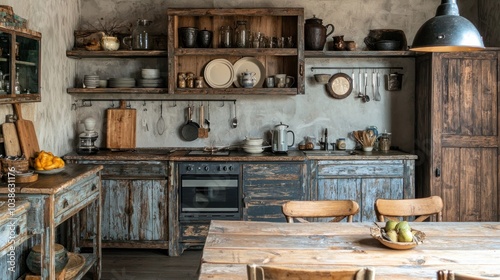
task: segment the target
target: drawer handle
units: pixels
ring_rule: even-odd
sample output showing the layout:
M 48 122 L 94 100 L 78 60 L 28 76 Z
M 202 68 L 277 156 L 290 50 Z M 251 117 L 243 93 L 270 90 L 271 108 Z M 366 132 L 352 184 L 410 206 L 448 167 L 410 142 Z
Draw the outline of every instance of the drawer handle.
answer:
M 69 207 L 68 206 L 69 204 L 67 200 L 65 199 L 62 204 L 63 208 Z
M 17 225 L 15 229 L 16 236 L 17 235 L 19 235 L 21 230 L 19 225 Z
M 96 184 L 92 184 L 91 191 L 95 191 L 97 189 L 97 185 Z

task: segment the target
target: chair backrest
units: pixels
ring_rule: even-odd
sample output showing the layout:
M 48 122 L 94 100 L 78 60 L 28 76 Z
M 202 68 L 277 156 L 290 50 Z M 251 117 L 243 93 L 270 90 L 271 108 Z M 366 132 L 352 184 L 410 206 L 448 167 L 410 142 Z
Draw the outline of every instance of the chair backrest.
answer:
M 352 222 L 353 216 L 359 212 L 359 206 L 356 201 L 348 200 L 324 200 L 320 201 L 289 201 L 282 205 L 282 211 L 286 218 L 288 223 L 293 223 L 295 219 L 301 222 L 309 222 L 303 218 L 329 218 L 333 217 L 334 218 L 328 222 L 338 222 L 347 217 L 348 222 Z
M 310 269 L 292 268 L 273 266 L 260 266 L 253 264 L 247 266 L 247 280 L 280 280 L 285 279 L 308 280 L 375 280 L 375 274 L 374 270 L 368 268 L 354 269 L 334 269 L 324 270 Z
M 442 221 L 442 214 L 443 204 L 442 199 L 438 196 L 431 196 L 426 198 L 392 200 L 384 199 L 377 199 L 375 203 L 375 211 L 379 222 L 384 222 L 386 218 L 390 220 L 397 220 L 401 217 L 406 220 L 410 217 L 415 217 L 415 222 L 421 222 L 433 215 L 435 215 L 436 221 Z
M 491 278 L 487 278 L 479 276 L 465 274 L 459 273 L 454 273 L 453 271 L 449 270 L 441 270 L 437 271 L 437 280 L 487 280 Z

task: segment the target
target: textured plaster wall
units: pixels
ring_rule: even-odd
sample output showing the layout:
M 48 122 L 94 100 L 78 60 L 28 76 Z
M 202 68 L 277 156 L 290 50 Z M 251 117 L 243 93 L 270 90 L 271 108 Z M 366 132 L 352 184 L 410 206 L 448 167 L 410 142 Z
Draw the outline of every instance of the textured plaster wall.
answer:
M 9 5 L 13 7 L 15 13 L 29 20 L 29 28 L 42 33 L 41 58 L 42 62 L 41 73 L 41 81 L 42 103 L 22 104 L 24 119 L 31 119 L 34 123 L 39 143 L 41 149 L 48 150 L 60 155 L 70 152 L 73 148 L 72 138 L 74 140 L 75 130 L 74 125 L 76 121 L 75 115 L 70 110 L 72 98 L 66 92 L 66 88 L 72 84 L 75 74 L 76 62 L 67 59 L 65 55 L 66 50 L 71 48 L 73 39 L 73 31 L 76 27 L 80 13 L 80 5 L 79 0 L 46 0 L 42 1 L 14 0 L 4 0 L 1 5 Z M 0 108 L 0 123 L 4 121 L 3 116 L 8 113 L 12 113 L 12 106 L 3 104 Z
M 491 47 L 500 47 L 500 1 L 496 0 L 478 0 L 478 6 L 479 28 L 484 40 L 485 45 Z

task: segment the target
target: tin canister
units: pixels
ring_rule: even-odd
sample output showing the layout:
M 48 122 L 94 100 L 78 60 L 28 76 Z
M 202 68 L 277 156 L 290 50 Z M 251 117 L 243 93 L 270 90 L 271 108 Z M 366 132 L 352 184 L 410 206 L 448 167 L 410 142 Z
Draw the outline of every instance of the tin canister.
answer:
M 379 150 L 382 151 L 388 151 L 390 150 L 391 142 L 391 134 L 389 133 L 381 133 L 380 137 L 378 138 L 379 146 Z
M 336 142 L 337 149 L 340 150 L 344 150 L 346 149 L 346 145 L 345 138 L 338 138 Z

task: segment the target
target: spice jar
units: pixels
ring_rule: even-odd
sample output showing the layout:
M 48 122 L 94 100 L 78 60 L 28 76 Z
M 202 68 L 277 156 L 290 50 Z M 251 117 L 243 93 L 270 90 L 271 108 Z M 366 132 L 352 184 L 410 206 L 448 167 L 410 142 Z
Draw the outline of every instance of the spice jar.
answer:
M 186 87 L 189 88 L 194 88 L 194 73 L 188 72 L 186 75 Z
M 249 46 L 249 31 L 247 28 L 247 21 L 237 21 L 235 31 L 234 30 L 235 38 L 234 42 L 237 48 L 245 48 Z
M 195 88 L 203 88 L 203 77 L 201 76 L 199 76 L 195 78 L 194 83 Z
M 179 72 L 178 74 L 177 83 L 177 87 L 180 88 L 185 88 L 186 86 L 186 74 L 182 72 Z
M 379 146 L 379 150 L 382 151 L 388 151 L 390 150 L 391 142 L 391 134 L 389 133 L 381 133 L 380 137 L 378 138 Z

